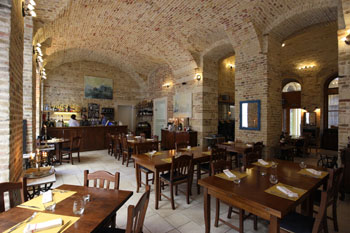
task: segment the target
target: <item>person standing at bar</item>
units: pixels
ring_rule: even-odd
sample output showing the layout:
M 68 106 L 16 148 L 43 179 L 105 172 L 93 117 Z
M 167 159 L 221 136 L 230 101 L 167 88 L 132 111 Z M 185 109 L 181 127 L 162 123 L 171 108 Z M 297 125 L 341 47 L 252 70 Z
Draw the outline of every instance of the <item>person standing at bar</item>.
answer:
M 68 125 L 69 123 L 69 127 L 78 127 L 80 125 L 78 121 L 76 120 L 76 116 L 77 115 L 73 114 L 71 116 L 71 120 L 70 118 Z
M 107 120 L 107 118 L 106 118 L 104 113 L 101 113 L 101 125 L 106 126 Z

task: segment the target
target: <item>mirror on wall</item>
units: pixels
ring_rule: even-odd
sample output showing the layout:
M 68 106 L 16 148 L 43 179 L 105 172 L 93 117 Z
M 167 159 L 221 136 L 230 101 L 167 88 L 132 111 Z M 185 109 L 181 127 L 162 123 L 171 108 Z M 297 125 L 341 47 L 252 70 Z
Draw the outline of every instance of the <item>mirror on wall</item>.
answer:
M 241 101 L 240 104 L 240 129 L 247 130 L 260 130 L 260 100 L 253 100 L 251 101 Z

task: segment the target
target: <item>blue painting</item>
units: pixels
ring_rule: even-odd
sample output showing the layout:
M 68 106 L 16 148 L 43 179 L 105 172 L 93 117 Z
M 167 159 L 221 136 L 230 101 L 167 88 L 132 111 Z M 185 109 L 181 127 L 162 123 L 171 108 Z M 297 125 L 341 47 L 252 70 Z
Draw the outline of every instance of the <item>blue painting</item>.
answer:
M 89 76 L 85 76 L 84 78 L 85 88 L 85 98 L 104 99 L 113 99 L 113 81 L 112 79 L 104 78 L 93 77 Z

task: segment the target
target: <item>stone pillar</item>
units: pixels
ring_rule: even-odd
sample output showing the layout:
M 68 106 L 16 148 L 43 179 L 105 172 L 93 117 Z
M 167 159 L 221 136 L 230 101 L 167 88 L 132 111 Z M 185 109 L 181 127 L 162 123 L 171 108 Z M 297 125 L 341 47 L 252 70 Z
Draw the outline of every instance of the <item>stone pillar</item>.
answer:
M 23 108 L 23 28 L 22 1 L 18 0 L 0 0 L 0 16 L 1 20 L 0 33 L 1 41 L 0 39 L 1 53 L 0 62 L 2 78 L 0 84 L 1 93 L 0 98 L 1 105 L 0 110 L 0 124 L 1 128 L 0 153 L 0 182 L 9 181 L 17 181 L 22 174 L 22 130 Z
M 33 76 L 33 21 L 31 17 L 26 17 L 24 20 L 24 48 L 23 79 L 23 119 L 27 120 L 26 148 L 26 151 L 23 151 L 23 153 L 28 153 L 34 150 L 35 138 L 35 124 L 36 126 L 35 117 L 35 108 L 36 110 L 35 101 L 35 87 L 36 83 L 35 80 L 35 76 Z

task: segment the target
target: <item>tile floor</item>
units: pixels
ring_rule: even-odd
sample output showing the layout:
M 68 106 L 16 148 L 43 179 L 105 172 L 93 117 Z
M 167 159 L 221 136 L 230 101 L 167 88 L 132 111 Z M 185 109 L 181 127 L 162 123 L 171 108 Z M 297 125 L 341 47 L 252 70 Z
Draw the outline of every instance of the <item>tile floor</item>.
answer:
M 189 206 L 186 203 L 184 194 L 180 192 L 175 198 L 176 210 L 172 210 L 170 202 L 163 197 L 158 210 L 154 210 L 154 194 L 152 190 L 144 225 L 144 233 L 198 233 L 204 232 L 203 201 L 202 195 L 196 195 L 196 190 L 194 186 Z M 74 165 L 68 164 L 56 165 L 56 172 L 57 181 L 54 185 L 54 187 L 64 184 L 83 185 L 83 171 L 87 169 L 92 172 L 98 170 L 105 170 L 114 173 L 119 170 L 121 176 L 121 180 L 120 189 L 135 191 L 133 195 L 130 199 L 117 213 L 117 223 L 118 227 L 124 228 L 126 224 L 127 208 L 128 204 L 136 204 L 142 193 L 136 193 L 136 186 L 135 171 L 132 164 L 126 167 L 119 161 L 108 155 L 106 150 L 94 151 L 81 153 L 81 161 L 79 164 L 76 160 Z M 345 201 L 338 201 L 338 216 L 340 232 L 349 232 L 350 226 L 350 197 L 348 194 Z M 253 225 L 253 220 L 248 219 L 244 222 L 245 232 L 249 233 L 258 232 L 268 232 L 268 222 L 259 218 L 258 226 L 258 230 L 254 232 Z M 214 207 L 211 213 L 212 221 L 211 232 L 217 233 L 238 232 L 221 223 L 218 228 L 214 227 L 213 222 L 215 214 L 215 201 L 212 197 L 212 202 L 211 206 Z M 224 219 L 227 212 L 227 207 L 222 205 L 220 213 Z M 308 158 L 305 163 L 312 164 L 316 164 L 316 158 Z M 230 222 L 237 226 L 238 219 L 234 214 Z M 329 232 L 334 232 L 332 222 L 328 221 Z

